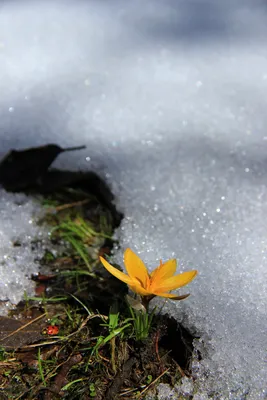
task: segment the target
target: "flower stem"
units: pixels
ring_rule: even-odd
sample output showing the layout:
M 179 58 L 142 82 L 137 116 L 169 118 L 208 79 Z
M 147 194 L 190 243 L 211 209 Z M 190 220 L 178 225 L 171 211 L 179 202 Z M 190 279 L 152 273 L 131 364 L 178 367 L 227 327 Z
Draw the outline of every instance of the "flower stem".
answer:
M 150 296 L 141 296 L 141 302 L 144 307 L 146 311 L 147 313 L 148 311 L 149 302 L 156 296 L 152 295 Z

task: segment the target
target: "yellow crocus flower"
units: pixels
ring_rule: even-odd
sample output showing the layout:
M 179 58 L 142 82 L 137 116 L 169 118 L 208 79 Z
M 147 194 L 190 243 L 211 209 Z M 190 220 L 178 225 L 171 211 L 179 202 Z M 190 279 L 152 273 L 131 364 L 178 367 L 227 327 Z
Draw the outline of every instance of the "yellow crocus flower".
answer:
M 120 280 L 126 283 L 132 291 L 138 294 L 142 297 L 146 297 L 147 295 L 150 301 L 155 296 L 170 298 L 174 300 L 181 300 L 189 296 L 187 295 L 177 296 L 174 294 L 169 293 L 169 291 L 185 286 L 193 280 L 197 274 L 197 270 L 194 270 L 175 275 L 177 264 L 176 259 L 171 259 L 163 263 L 160 260 L 160 265 L 151 273 L 149 273 L 143 261 L 130 248 L 126 248 L 124 255 L 124 262 L 128 275 L 120 271 L 107 262 L 103 257 L 99 258 L 104 267 L 113 275 Z

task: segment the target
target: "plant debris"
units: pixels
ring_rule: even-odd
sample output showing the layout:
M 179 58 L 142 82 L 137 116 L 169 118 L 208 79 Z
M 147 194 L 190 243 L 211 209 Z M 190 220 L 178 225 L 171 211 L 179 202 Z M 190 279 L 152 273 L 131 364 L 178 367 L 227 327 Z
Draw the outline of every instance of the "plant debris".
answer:
M 5 348 L 7 350 L 15 350 L 23 347 L 28 344 L 36 342 L 42 338 L 40 320 L 41 318 L 45 317 L 45 313 L 43 315 L 24 323 L 21 321 L 12 318 L 4 317 L 0 316 L 0 346 Z

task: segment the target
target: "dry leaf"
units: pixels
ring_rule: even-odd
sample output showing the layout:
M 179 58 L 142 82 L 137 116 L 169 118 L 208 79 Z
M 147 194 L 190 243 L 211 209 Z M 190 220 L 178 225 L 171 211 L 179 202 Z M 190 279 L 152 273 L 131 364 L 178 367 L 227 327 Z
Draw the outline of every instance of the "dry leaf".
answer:
M 26 323 L 20 321 L 13 318 L 5 317 L 0 316 L 0 346 L 8 350 L 12 350 L 16 349 L 21 348 L 26 345 L 34 343 L 43 338 L 42 331 L 41 322 L 41 318 L 45 315 L 42 315 Z

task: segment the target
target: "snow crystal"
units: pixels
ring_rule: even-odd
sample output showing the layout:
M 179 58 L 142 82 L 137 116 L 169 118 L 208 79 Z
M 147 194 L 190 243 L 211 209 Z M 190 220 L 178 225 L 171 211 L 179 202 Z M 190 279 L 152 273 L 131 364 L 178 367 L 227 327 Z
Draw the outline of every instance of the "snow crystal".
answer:
M 117 252 L 116 261 L 121 261 L 123 248 L 130 246 L 141 255 L 152 270 L 161 258 L 178 257 L 180 270 L 199 269 L 199 275 L 188 289 L 192 294 L 188 300 L 180 303 L 168 302 L 165 308 L 196 335 L 193 365 L 195 400 L 210 398 L 240 400 L 244 398 L 254 400 L 267 398 L 266 379 L 267 374 L 266 351 L 267 261 L 266 257 L 267 241 L 266 139 L 267 59 L 267 9 L 265 0 L 149 0 L 145 1 L 101 0 L 52 2 L 34 1 L 1 2 L 0 17 L 0 119 L 1 151 L 53 142 L 66 146 L 87 144 L 87 151 L 60 156 L 57 165 L 69 168 L 92 168 L 108 179 L 118 199 L 118 205 L 126 215 L 118 234 L 122 248 Z M 21 280 L 23 275 L 19 268 L 13 266 Z
M 30 199 L 26 195 L 20 194 L 11 194 L 7 193 L 1 188 L 0 193 L 1 198 L 0 205 L 0 217 L 1 221 L 0 238 L 0 252 L 1 256 L 0 263 L 0 314 L 5 314 L 10 307 L 20 301 L 24 293 L 30 295 L 34 295 L 34 283 L 30 278 L 32 274 L 36 273 L 38 266 L 37 259 L 41 258 L 44 252 L 44 246 L 48 238 L 48 232 L 45 227 L 40 228 L 37 224 L 37 220 L 42 214 L 41 206 L 36 202 Z

